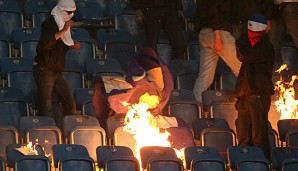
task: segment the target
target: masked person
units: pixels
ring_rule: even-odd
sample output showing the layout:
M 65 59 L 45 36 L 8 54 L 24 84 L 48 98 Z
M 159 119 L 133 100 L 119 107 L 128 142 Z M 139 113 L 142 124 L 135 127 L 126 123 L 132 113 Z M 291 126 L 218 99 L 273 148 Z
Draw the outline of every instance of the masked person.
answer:
M 126 114 L 130 107 L 124 104 L 138 104 L 141 96 L 147 93 L 151 96 L 154 95 L 159 97 L 159 101 L 158 105 L 150 110 L 151 114 L 154 116 L 164 115 L 168 115 L 167 111 L 165 111 L 168 100 L 173 89 L 173 81 L 172 76 L 167 66 L 156 53 L 152 48 L 146 47 L 139 50 L 136 55 L 129 63 L 129 70 L 126 77 L 122 79 L 120 78 L 111 78 L 105 77 L 95 78 L 95 83 L 93 97 L 93 102 L 94 114 L 98 119 L 102 127 L 106 128 L 106 121 L 110 113 L 115 114 Z M 174 119 L 175 124 L 174 125 L 178 126 L 186 125 L 180 120 Z
M 59 0 L 57 4 L 53 9 L 50 16 L 44 21 L 41 27 L 41 36 L 37 46 L 37 54 L 34 60 L 33 67 L 33 71 L 35 80 L 37 87 L 37 97 L 38 101 L 37 108 L 38 115 L 43 116 L 48 116 L 55 117 L 51 110 L 52 106 L 52 95 L 54 92 L 62 103 L 64 115 L 68 115 L 75 114 L 75 101 L 71 91 L 65 79 L 62 75 L 62 71 L 64 70 L 65 60 L 67 50 L 71 48 L 76 49 L 80 48 L 80 44 L 72 40 L 70 29 L 74 26 L 74 22 L 71 19 L 73 16 L 76 9 L 75 1 L 71 0 Z
M 242 63 L 235 89 L 235 95 L 237 99 L 235 106 L 238 111 L 238 116 L 236 124 L 237 131 L 238 145 L 243 146 L 256 146 L 262 148 L 266 157 L 270 159 L 270 148 L 268 136 L 268 114 L 271 102 L 271 97 L 274 93 L 274 86 L 272 80 L 272 71 L 274 63 L 274 52 L 272 44 L 270 42 L 266 33 L 267 22 L 265 16 L 260 14 L 256 14 L 248 19 L 248 35 L 244 34 L 238 39 L 236 41 L 236 45 L 237 57 Z

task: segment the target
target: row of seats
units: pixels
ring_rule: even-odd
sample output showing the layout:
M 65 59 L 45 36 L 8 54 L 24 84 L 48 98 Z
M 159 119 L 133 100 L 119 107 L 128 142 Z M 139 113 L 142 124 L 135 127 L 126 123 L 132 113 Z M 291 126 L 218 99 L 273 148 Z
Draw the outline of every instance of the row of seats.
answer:
M 140 158 L 139 160 L 133 155 L 132 150 L 124 146 L 100 146 L 96 148 L 98 165 L 96 166 L 94 161 L 90 157 L 85 147 L 80 145 L 72 144 L 57 144 L 52 147 L 53 155 L 52 162 L 43 155 L 25 156 L 15 152 L 13 148 L 22 147 L 19 145 L 10 145 L 7 152 L 10 156 L 8 163 L 9 168 L 14 168 L 15 171 L 32 171 L 30 164 L 35 161 L 35 165 L 34 171 L 50 171 L 51 167 L 60 171 L 64 170 L 93 170 L 97 167 L 106 171 L 122 170 L 125 171 L 137 171 L 141 168 L 150 171 L 163 170 L 166 168 L 172 171 L 177 170 L 205 171 L 214 170 L 218 171 L 233 170 L 245 171 L 248 170 L 260 170 L 265 171 L 274 170 L 293 171 L 296 169 L 298 162 L 298 148 L 282 147 L 273 148 L 272 162 L 266 159 L 261 149 L 251 146 L 232 146 L 227 149 L 228 157 L 228 161 L 226 162 L 221 158 L 216 148 L 200 146 L 193 146 L 184 148 L 182 159 L 179 159 L 173 149 L 169 147 L 153 146 L 144 147 L 140 149 Z M 4 165 L 5 161 L 2 161 L 2 165 Z M 21 169 L 18 167 L 24 167 Z
M 133 23 L 134 21 L 135 14 L 132 8 L 131 2 L 128 0 L 75 0 L 77 8 L 74 18 L 75 21 L 79 21 L 81 22 L 80 26 L 88 28 L 118 28 L 124 24 L 121 18 L 123 13 L 127 13 L 127 17 L 126 15 L 125 18 L 129 18 L 130 23 Z M 1 0 L 0 7 L 0 15 L 3 16 L 3 20 L 0 20 L 2 27 L 8 35 L 11 33 L 13 28 L 25 26 L 28 27 L 40 27 L 43 21 L 49 16 L 51 11 L 58 1 L 54 0 L 26 0 L 23 7 L 14 0 Z M 190 6 L 195 3 L 190 0 L 183 1 L 184 7 L 184 12 L 187 19 L 194 18 L 189 11 Z M 135 24 L 129 26 L 131 31 L 139 29 L 137 25 Z M 10 18 L 8 22 L 4 20 Z M 186 28 L 186 24 L 184 27 Z
M 62 134 L 60 129 L 56 127 L 55 123 L 51 118 L 43 117 L 22 117 L 20 120 L 20 126 L 19 131 L 12 127 L 7 125 L 0 126 L 1 135 L 3 135 L 3 142 L 1 146 L 1 155 L 6 162 L 10 163 L 7 147 L 11 146 L 15 149 L 20 144 L 26 144 L 30 142 L 36 143 L 43 148 L 44 155 L 48 157 L 50 162 L 52 162 L 54 167 L 58 167 L 58 161 L 55 156 L 55 145 L 68 142 L 60 148 L 73 147 L 70 144 L 80 145 L 85 147 L 88 155 L 94 162 L 98 162 L 99 168 L 102 163 L 100 162 L 98 148 L 104 148 L 107 144 L 105 131 L 99 125 L 96 119 L 90 116 L 76 115 L 72 115 L 63 117 L 64 124 Z M 184 153 L 184 159 L 188 161 L 184 167 L 188 170 L 192 167 L 190 161 L 193 159 L 187 160 L 187 151 L 196 156 L 204 153 L 212 153 L 212 161 L 216 161 L 222 163 L 221 167 L 225 168 L 227 162 L 230 169 L 235 169 L 237 163 L 231 163 L 231 160 L 239 159 L 241 156 L 237 156 L 236 151 L 241 152 L 243 156 L 247 155 L 255 158 L 250 158 L 251 162 L 256 162 L 264 167 L 270 167 L 270 162 L 265 159 L 261 150 L 254 147 L 238 147 L 235 134 L 228 126 L 227 122 L 221 119 L 207 119 L 201 118 L 195 121 L 198 127 L 195 128 L 195 135 L 200 131 L 200 144 L 189 144 L 185 143 L 188 137 L 182 134 L 174 140 L 181 141 L 181 136 L 183 137 Z M 293 136 L 291 137 L 292 143 L 296 143 L 296 146 L 281 147 L 279 146 L 271 146 L 273 167 L 278 170 L 282 167 L 282 163 L 273 163 L 280 159 L 283 152 L 292 158 L 297 158 L 297 119 L 290 120 L 281 120 L 279 126 L 283 133 L 287 132 L 289 137 L 294 132 Z M 130 149 L 135 156 L 135 146 L 132 135 L 123 131 L 123 127 L 118 127 L 114 133 L 113 146 L 124 146 Z M 173 150 L 172 148 L 162 149 L 166 147 L 152 147 L 160 150 L 154 153 L 160 153 L 165 157 L 168 150 Z M 151 147 L 143 147 L 149 149 L 144 151 L 145 155 L 150 155 L 150 151 L 155 152 Z M 143 169 L 147 168 L 146 162 L 142 162 Z M 59 155 L 63 155 L 64 150 L 60 149 Z M 86 157 L 82 154 L 74 157 Z M 174 130 L 183 129 L 188 129 L 184 127 Z M 115 156 L 120 157 L 120 154 L 114 154 Z M 260 162 L 261 159 L 267 162 Z M 193 151 L 189 149 L 197 149 Z M 68 151 L 73 151 L 71 150 L 64 149 Z
M 91 37 L 89 32 L 83 28 L 72 28 L 71 32 L 73 40 L 81 43 L 81 48 L 78 50 L 70 50 L 67 55 L 68 56 L 74 57 L 83 56 L 80 58 L 92 58 L 105 57 L 108 53 L 112 52 L 125 53 L 130 56 L 133 56 L 138 47 L 142 47 L 144 43 L 143 38 L 143 31 L 140 31 L 137 36 L 138 37 L 133 37 L 129 31 L 125 28 L 113 29 L 100 29 L 96 30 L 96 36 L 95 40 Z M 2 37 L 0 38 L 2 53 L 1 51 L 0 57 L 19 56 L 29 58 L 34 58 L 36 54 L 36 46 L 39 39 L 41 31 L 40 28 L 24 27 L 15 27 L 10 35 L 6 35 L 4 31 L 0 29 Z M 187 59 L 199 59 L 198 52 L 199 50 L 196 38 L 196 33 L 189 31 L 184 31 L 184 36 L 189 49 L 187 51 Z M 169 40 L 163 31 L 161 31 L 157 50 L 159 54 L 165 61 L 167 63 L 170 58 L 171 60 L 171 46 Z M 98 49 L 103 54 L 97 54 L 94 52 Z M 115 47 L 119 47 L 121 49 L 116 49 Z M 16 49 L 19 53 L 15 53 Z

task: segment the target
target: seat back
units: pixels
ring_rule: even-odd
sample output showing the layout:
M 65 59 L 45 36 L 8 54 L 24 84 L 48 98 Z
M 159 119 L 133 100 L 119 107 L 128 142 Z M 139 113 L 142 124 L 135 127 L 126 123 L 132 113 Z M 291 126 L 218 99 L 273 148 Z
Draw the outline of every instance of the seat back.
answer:
M 236 100 L 235 96 L 234 95 L 233 91 L 225 90 L 206 90 L 202 92 L 202 97 L 203 109 L 204 111 L 209 113 L 210 111 L 211 105 L 216 102 L 235 102 Z
M 200 140 L 202 131 L 206 128 L 210 128 L 229 129 L 229 126 L 226 120 L 219 118 L 198 118 L 194 120 L 192 124 L 193 125 L 194 137 L 196 140 Z
M 298 130 L 293 130 L 289 131 L 286 135 L 286 146 L 291 147 L 298 147 Z
M 92 158 L 88 157 L 70 157 L 72 158 L 68 158 L 60 160 L 58 164 L 58 170 L 61 171 L 83 171 L 81 170 L 88 171 L 94 171 L 95 169 L 95 164 Z
M 134 43 L 135 41 L 133 37 L 128 30 L 124 29 L 98 29 L 96 33 L 96 39 L 98 46 L 100 50 L 104 50 L 105 44 L 109 42 L 129 42 Z M 113 2 L 115 2 L 114 0 Z
M 64 138 L 69 138 L 70 134 L 76 127 L 83 126 L 100 126 L 98 121 L 95 117 L 91 116 L 81 115 L 67 115 L 63 117 L 63 134 Z
M 37 145 L 27 144 L 23 143 L 19 143 L 17 144 L 10 144 L 6 147 L 7 165 L 8 167 L 13 168 L 15 167 L 16 160 L 21 157 L 27 155 L 40 155 L 44 156 L 44 152 L 41 146 Z
M 201 133 L 201 142 L 202 146 L 213 147 L 217 148 L 217 149 L 220 153 L 223 159 L 227 161 L 227 149 L 231 146 L 235 146 L 236 144 L 236 135 L 234 131 L 230 129 L 220 128 L 205 128 Z
M 236 85 L 237 79 L 237 78 L 234 74 L 233 72 L 225 72 L 221 74 L 220 77 L 220 90 L 225 90 L 234 91 Z
M 0 169 L 1 171 L 5 171 L 6 169 L 6 163 L 2 157 L 0 155 Z
M 24 116 L 19 119 L 19 132 L 22 138 L 25 138 L 27 131 L 33 128 L 41 127 L 46 126 L 56 126 L 55 120 L 53 118 L 45 116 Z
M 31 28 L 27 27 L 25 28 L 15 28 L 12 33 L 14 46 L 15 49 L 19 49 L 20 51 L 20 56 L 23 57 L 33 60 L 36 55 L 36 50 L 37 44 L 40 38 L 41 31 L 40 28 Z
M 89 158 L 89 154 L 87 150 L 83 145 L 75 144 L 56 144 L 51 147 L 52 152 L 52 158 L 53 166 L 58 169 L 58 165 L 59 161 L 62 161 L 66 159 L 79 158 L 85 158 L 85 157 Z
M 95 47 L 93 43 L 92 39 L 89 33 L 86 29 L 80 28 L 73 28 L 71 29 L 71 33 L 72 39 L 76 42 L 80 42 L 80 48 L 78 49 L 71 49 L 67 51 L 66 58 L 68 59 L 72 59 L 76 61 L 78 63 L 79 67 L 83 69 L 85 66 L 85 64 L 86 60 L 90 59 L 94 59 L 96 55 L 95 52 Z
M 100 168 L 104 168 L 108 161 L 111 160 L 117 160 L 117 158 L 132 157 L 134 157 L 133 151 L 128 147 L 124 146 L 112 145 L 114 146 L 98 146 L 96 149 L 97 157 L 98 167 Z
M 97 59 L 91 59 L 87 60 L 85 65 L 86 71 L 86 76 L 87 80 L 92 80 L 93 78 L 98 76 L 99 77 L 103 75 L 116 75 L 123 76 L 125 73 L 119 61 L 116 60 L 118 59 L 110 58 L 103 59 L 99 58 Z
M 115 59 L 120 63 L 121 67 L 127 74 L 128 70 L 128 62 L 135 56 L 136 52 L 136 46 L 134 43 L 130 42 L 107 42 L 105 45 L 104 54 L 104 58 L 111 58 Z
M 163 157 L 156 157 L 158 158 L 153 158 L 149 159 L 146 166 L 146 170 L 149 171 L 164 171 L 166 167 L 168 170 L 175 171 L 184 171 L 184 169 L 182 161 L 178 158 L 174 158 L 170 157 L 171 158 Z
M 23 16 L 22 11 L 17 1 L 13 0 L 2 0 L 0 6 L 0 22 L 1 28 L 6 35 L 12 40 L 12 33 L 14 29 L 19 27 L 23 27 Z
M 7 57 L 11 57 L 11 44 L 12 42 L 8 35 L 6 35 L 6 34 L 1 28 L 0 31 L 1 36 L 0 41 L 0 59 L 3 58 Z
M 132 5 L 131 5 L 130 1 L 116 0 L 112 1 L 108 1 L 108 15 L 110 18 L 114 18 L 116 15 L 126 12 L 133 11 Z
M 260 161 L 267 161 L 268 165 L 269 164 L 269 160 L 265 157 L 264 153 L 261 148 L 253 146 L 232 146 L 227 149 L 228 161 L 228 165 L 230 169 L 236 169 L 236 164 L 244 161 L 254 162 L 258 163 Z
M 45 155 L 49 157 L 49 158 L 51 162 L 52 151 L 51 149 L 53 145 L 62 143 L 62 134 L 60 130 L 57 126 L 42 126 L 38 127 L 32 128 L 27 131 L 26 136 L 25 143 L 33 142 L 31 143 L 34 144 L 38 144 L 44 149 Z
M 236 126 L 235 122 L 238 116 L 238 112 L 235 108 L 235 102 L 216 102 L 212 104 L 210 110 L 210 117 L 213 118 L 220 118 L 225 119 L 228 123 L 230 128 L 235 132 L 236 132 Z
M 136 38 L 140 30 L 140 27 L 136 24 L 135 19 L 135 13 L 128 12 L 124 12 L 124 13 L 119 14 L 115 16 L 115 28 L 118 29 L 124 29 L 128 30 L 129 33 L 135 38 Z
M 194 72 L 184 72 L 186 73 L 182 73 L 177 76 L 176 85 L 177 85 L 177 89 L 185 89 L 193 91 L 193 90 L 195 83 L 196 80 L 199 74 L 200 73 Z
M 14 170 L 17 171 L 50 171 L 51 169 L 50 161 L 49 160 L 46 156 L 40 155 L 25 155 L 20 157 L 15 160 Z M 32 167 L 33 166 L 35 167 Z
M 277 147 L 273 149 L 271 154 L 272 168 L 275 170 L 281 170 L 283 166 L 283 162 L 288 159 L 298 159 L 298 148 L 290 147 Z
M 7 75 L 8 83 L 8 87 L 12 87 L 19 88 L 23 93 L 25 98 L 28 99 L 29 102 L 34 102 L 34 92 L 36 89 L 36 87 L 35 80 L 33 76 L 33 72 L 34 71 L 25 69 L 23 70 L 13 70 L 9 71 Z
M 16 128 L 12 126 L 0 126 L 0 133 L 1 141 L 0 152 L 0 156 L 3 157 L 4 161 L 7 161 L 6 152 L 6 147 L 11 144 L 17 144 L 19 141 L 19 134 Z
M 285 142 L 286 138 L 286 134 L 291 130 L 297 130 L 298 128 L 298 119 L 282 119 L 284 120 L 280 120 L 277 122 L 278 130 L 280 141 Z
M 70 135 L 70 139 L 69 143 L 72 144 L 79 144 L 85 146 L 87 149 L 91 158 L 96 162 L 97 162 L 96 153 L 96 149 L 98 146 L 102 146 L 107 144 L 106 136 L 106 132 L 105 131 L 102 127 L 98 126 L 77 126 L 71 131 Z
M 177 157 L 176 153 L 174 149 L 170 147 L 154 146 L 145 146 L 140 149 L 140 154 L 141 164 L 143 169 L 146 169 L 147 164 L 150 159 L 157 158 L 165 158 L 176 159 Z
M 184 160 L 185 168 L 188 170 L 199 170 L 199 168 L 203 170 L 205 169 L 205 170 L 209 167 L 213 166 L 215 168 L 224 168 L 225 163 L 224 162 L 224 161 L 220 155 L 219 151 L 215 148 L 213 147 L 193 146 L 191 147 L 186 147 L 184 151 Z M 210 170 L 214 170 L 212 169 L 210 168 Z

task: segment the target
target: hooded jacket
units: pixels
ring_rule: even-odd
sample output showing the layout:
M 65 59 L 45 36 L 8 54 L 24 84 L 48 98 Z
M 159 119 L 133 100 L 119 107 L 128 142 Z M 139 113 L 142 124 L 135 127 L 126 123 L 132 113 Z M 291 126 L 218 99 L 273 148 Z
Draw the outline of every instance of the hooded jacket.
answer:
M 237 57 L 242 64 L 235 88 L 235 96 L 238 97 L 248 95 L 274 95 L 274 86 L 272 81 L 272 77 L 274 61 L 274 50 L 272 45 L 269 40 L 267 35 L 264 35 L 259 42 L 257 42 L 252 48 L 250 42 L 247 36 L 243 36 L 237 39 L 236 43 Z

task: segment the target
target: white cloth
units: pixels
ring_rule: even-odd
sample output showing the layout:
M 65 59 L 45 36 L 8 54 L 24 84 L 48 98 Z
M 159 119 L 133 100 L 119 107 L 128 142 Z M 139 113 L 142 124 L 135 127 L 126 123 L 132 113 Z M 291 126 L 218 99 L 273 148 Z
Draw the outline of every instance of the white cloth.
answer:
M 278 5 L 284 2 L 298 2 L 298 0 L 273 0 L 276 5 Z
M 76 6 L 74 1 L 72 0 L 59 0 L 57 4 L 53 9 L 51 12 L 58 26 L 59 30 L 62 30 L 66 21 L 68 21 L 73 17 L 74 13 L 70 14 L 69 14 L 65 11 L 74 11 L 76 10 Z M 74 45 L 74 42 L 71 36 L 71 33 L 69 28 L 61 37 L 62 41 L 67 45 L 70 46 Z
M 260 22 L 250 21 L 249 19 L 248 24 L 248 29 L 252 31 L 262 31 L 266 30 L 267 24 L 259 23 Z

